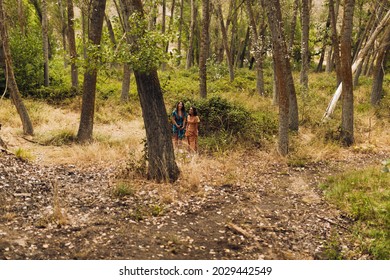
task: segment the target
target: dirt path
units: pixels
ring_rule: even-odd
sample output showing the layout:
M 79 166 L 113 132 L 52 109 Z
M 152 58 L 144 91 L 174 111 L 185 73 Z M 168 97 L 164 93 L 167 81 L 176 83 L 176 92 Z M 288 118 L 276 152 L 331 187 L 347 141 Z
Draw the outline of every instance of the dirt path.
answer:
M 339 211 L 324 201 L 318 185 L 326 176 L 340 172 L 345 168 L 364 167 L 389 157 L 389 153 L 380 153 L 369 155 L 355 153 L 353 158 L 342 161 L 317 162 L 298 168 L 291 168 L 279 162 L 266 153 L 258 151 L 247 155 L 234 155 L 229 158 L 217 160 L 200 157 L 193 159 L 200 184 L 191 186 L 184 178 L 175 184 L 158 184 L 137 180 L 131 181 L 133 193 L 122 197 L 114 194 L 113 178 L 117 171 L 117 166 L 81 170 L 73 165 L 62 165 L 44 166 L 19 160 L 12 155 L 0 152 L 0 259 L 307 259 L 326 258 L 325 251 L 327 245 L 336 235 L 344 255 L 351 259 L 359 259 L 368 257 L 357 253 L 356 245 L 348 242 L 352 222 Z

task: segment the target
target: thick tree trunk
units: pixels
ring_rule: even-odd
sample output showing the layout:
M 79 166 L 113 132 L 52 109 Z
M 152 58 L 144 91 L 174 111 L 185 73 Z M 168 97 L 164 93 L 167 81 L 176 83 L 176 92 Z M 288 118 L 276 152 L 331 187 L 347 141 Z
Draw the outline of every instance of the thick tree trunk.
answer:
M 47 4 L 46 0 L 42 0 L 42 36 L 43 44 L 44 64 L 44 84 L 46 87 L 49 86 L 49 48 L 48 27 L 48 19 L 47 8 Z
M 301 57 L 302 63 L 300 77 L 300 83 L 304 90 L 303 89 L 303 94 L 306 94 L 308 89 L 308 83 L 309 61 L 309 33 L 310 15 L 309 0 L 302 0 L 302 12 L 301 16 L 302 26 L 301 52 Z
M 97 58 L 92 55 L 95 55 L 91 53 L 86 56 L 88 56 L 87 68 L 84 75 L 84 79 L 81 114 L 80 124 L 77 136 L 78 141 L 82 143 L 92 140 L 94 119 L 95 103 L 96 90 L 97 72 L 96 66 L 92 66 L 96 63 Z M 102 34 L 102 30 L 105 12 L 106 0 L 93 0 L 92 5 L 90 21 L 90 30 L 88 36 L 90 43 L 96 46 L 100 45 Z
M 275 64 L 275 73 L 277 85 L 276 88 L 278 90 L 279 102 L 279 138 L 278 145 L 279 151 L 283 156 L 287 155 L 289 150 L 288 148 L 289 142 L 288 138 L 289 124 L 289 92 L 288 88 L 289 84 L 287 79 L 285 79 L 286 71 L 286 63 L 290 63 L 287 58 L 287 46 L 284 37 L 284 33 L 281 24 L 282 23 L 280 5 L 279 0 L 264 0 L 267 11 L 272 38 L 273 52 L 273 56 Z
M 199 59 L 199 67 L 200 95 L 203 99 L 207 97 L 207 66 L 206 64 L 208 56 L 209 42 L 209 35 L 210 13 L 210 4 L 209 0 L 202 0 L 202 24 L 201 41 Z
M 147 139 L 148 163 L 148 178 L 159 181 L 168 181 L 173 182 L 177 180 L 180 172 L 175 161 L 173 146 L 167 115 L 162 92 L 156 69 L 149 69 L 144 72 L 138 70 L 134 70 L 135 77 L 142 110 Z M 127 0 L 127 5 L 130 14 L 137 13 L 144 15 L 141 0 Z M 132 38 L 132 44 L 137 44 L 137 41 L 142 35 L 136 38 Z
M 74 18 L 74 13 L 73 0 L 67 0 L 68 22 L 68 36 L 69 52 L 71 60 L 71 75 L 72 87 L 78 88 L 79 87 L 78 74 L 78 69 L 76 61 L 77 60 L 76 39 L 75 41 Z
M 378 105 L 381 99 L 383 91 L 383 78 L 384 78 L 386 62 L 390 59 L 390 26 L 387 26 L 381 45 L 379 48 L 379 53 L 378 53 L 376 65 L 374 70 L 373 79 L 373 84 L 371 94 L 371 105 Z
M 33 135 L 34 133 L 33 127 L 27 110 L 24 104 L 22 99 L 16 82 L 14 73 L 12 60 L 9 43 L 8 33 L 6 24 L 5 19 L 5 14 L 3 4 L 3 0 L 0 0 L 0 34 L 2 46 L 0 52 L 1 60 L 4 61 L 5 71 L 11 98 L 14 104 L 21 119 L 23 128 L 23 133 L 29 135 Z
M 355 0 L 345 0 L 342 34 L 340 42 L 341 44 L 340 48 L 341 50 L 341 64 L 342 84 L 343 82 L 342 91 L 342 100 L 343 98 L 342 111 L 341 136 L 340 138 L 342 143 L 347 146 L 351 146 L 354 142 L 354 117 L 353 94 L 352 68 L 351 47 L 351 43 L 353 24 L 353 17 Z

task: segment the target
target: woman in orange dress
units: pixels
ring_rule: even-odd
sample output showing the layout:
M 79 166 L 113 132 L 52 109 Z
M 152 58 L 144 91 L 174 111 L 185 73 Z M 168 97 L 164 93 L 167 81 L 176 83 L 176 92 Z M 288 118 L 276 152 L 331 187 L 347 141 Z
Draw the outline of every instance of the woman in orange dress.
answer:
M 186 129 L 185 136 L 187 137 L 187 141 L 191 152 L 197 152 L 198 148 L 198 132 L 200 120 L 197 114 L 197 109 L 194 107 L 190 107 L 187 118 L 186 125 Z

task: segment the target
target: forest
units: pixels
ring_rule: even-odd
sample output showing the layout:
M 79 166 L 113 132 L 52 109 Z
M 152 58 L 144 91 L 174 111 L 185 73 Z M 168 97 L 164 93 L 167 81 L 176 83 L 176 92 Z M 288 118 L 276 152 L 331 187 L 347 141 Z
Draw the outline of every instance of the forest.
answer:
M 390 253 L 390 0 L 22 0 L 0 0 L 0 260 L 134 259 L 153 260 L 177 259 L 256 260 L 389 260 Z M 186 111 L 195 108 L 200 120 L 195 153 L 187 144 L 188 135 L 177 145 L 172 137 L 172 115 L 181 100 Z

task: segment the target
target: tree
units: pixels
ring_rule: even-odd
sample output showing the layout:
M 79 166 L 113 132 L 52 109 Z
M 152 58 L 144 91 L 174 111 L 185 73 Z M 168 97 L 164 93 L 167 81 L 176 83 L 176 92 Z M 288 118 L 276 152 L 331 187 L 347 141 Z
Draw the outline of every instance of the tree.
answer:
M 276 87 L 279 99 L 279 137 L 278 144 L 279 152 L 284 156 L 288 154 L 289 139 L 288 135 L 289 127 L 289 91 L 288 89 L 289 83 L 287 79 L 285 79 L 286 75 L 287 65 L 289 63 L 287 51 L 287 45 L 284 37 L 280 4 L 279 0 L 264 0 L 267 11 L 269 24 L 271 31 L 272 39 L 273 57 L 275 65 Z
M 257 80 L 256 88 L 258 93 L 263 96 L 265 92 L 264 85 L 263 62 L 263 42 L 260 40 L 265 37 L 264 36 L 263 31 L 261 38 L 259 35 L 259 31 L 258 33 L 256 25 L 257 26 L 254 15 L 251 2 L 250 0 L 246 0 L 247 10 L 248 15 L 249 17 L 251 33 L 252 33 L 252 41 L 254 45 L 254 54 L 256 62 Z M 264 25 L 263 23 L 263 28 L 265 29 Z
M 156 66 L 148 67 L 142 64 L 140 68 L 135 67 L 134 71 L 137 87 L 138 94 L 140 99 L 147 140 L 148 178 L 159 181 L 169 181 L 173 182 L 177 180 L 180 173 L 175 160 L 173 145 L 169 128 L 168 118 L 159 81 Z M 133 16 L 138 16 L 138 21 L 145 20 L 143 8 L 141 0 L 125 0 L 126 6 L 129 10 L 129 14 Z M 145 31 L 142 27 L 139 33 L 131 36 L 132 51 L 138 51 L 139 43 L 146 35 Z
M 340 61 L 340 55 L 339 42 L 337 28 L 337 14 L 335 13 L 334 2 L 333 0 L 329 0 L 329 11 L 331 23 L 332 33 L 332 39 L 333 53 L 335 64 L 337 79 L 337 85 L 339 85 L 341 81 L 341 77 L 340 66 L 341 68 Z
M 192 67 L 194 58 L 194 46 L 195 32 L 195 28 L 197 17 L 197 11 L 196 0 L 191 0 L 191 17 L 189 35 L 188 47 L 186 59 L 186 69 L 188 69 Z
M 308 88 L 308 82 L 309 60 L 309 33 L 310 17 L 309 0 L 302 0 L 302 11 L 301 15 L 302 27 L 301 52 L 302 65 L 301 70 L 300 81 L 305 93 L 307 92 Z
M 28 135 L 33 135 L 34 133 L 33 126 L 26 108 L 21 97 L 15 78 L 13 67 L 12 58 L 9 43 L 8 32 L 6 23 L 5 18 L 5 12 L 3 4 L 3 0 L 0 0 L 0 32 L 2 47 L 1 45 L 0 56 L 1 60 L 5 68 L 6 78 L 8 81 L 8 85 L 10 93 L 11 98 L 14 104 L 21 119 L 23 128 L 23 132 Z
M 87 68 L 85 71 L 84 78 L 81 113 L 80 124 L 77 136 L 77 140 L 82 143 L 92 140 L 93 132 L 94 115 L 95 107 L 96 85 L 97 77 L 98 49 L 102 35 L 102 30 L 105 12 L 106 0 L 93 0 L 91 4 L 90 29 L 88 35 L 90 46 L 90 48 L 87 54 Z
M 44 64 L 44 84 L 45 86 L 49 86 L 49 48 L 48 27 L 48 19 L 47 4 L 46 0 L 42 0 L 42 38 L 43 44 Z
M 351 56 L 352 52 L 351 43 L 353 24 L 353 19 L 355 0 L 345 0 L 344 10 L 343 23 L 340 42 L 341 64 L 341 74 L 343 86 L 342 93 L 342 97 L 343 101 L 342 108 L 341 138 L 341 142 L 348 147 L 354 143 L 354 127 L 353 123 L 354 119 L 353 100 L 353 91 L 352 68 L 352 58 Z
M 202 0 L 202 23 L 201 42 L 199 58 L 199 69 L 200 91 L 200 95 L 203 99 L 207 97 L 207 64 L 206 66 L 208 56 L 209 44 L 209 35 L 210 13 L 210 4 L 209 0 Z
M 230 81 L 232 82 L 234 79 L 234 67 L 232 59 L 232 56 L 229 48 L 228 41 L 227 33 L 224 21 L 222 10 L 222 6 L 221 2 L 218 2 L 217 5 L 216 10 L 217 8 L 217 15 L 219 19 L 222 33 L 222 39 L 224 47 L 226 54 L 228 64 Z
M 352 73 L 354 74 L 360 65 L 367 54 L 371 49 L 376 39 L 381 32 L 390 20 L 390 10 L 389 10 L 372 33 L 371 34 L 365 45 L 361 51 L 360 51 L 352 65 Z M 330 117 L 333 113 L 336 106 L 338 100 L 342 92 L 342 83 L 340 83 L 335 92 L 326 110 L 322 119 L 324 121 Z
M 77 57 L 76 42 L 75 38 L 74 21 L 74 13 L 73 0 L 67 0 L 68 24 L 68 36 L 69 52 L 71 60 L 71 75 L 72 87 L 78 88 L 79 84 L 78 79 L 78 68 L 76 62 Z
M 383 80 L 385 71 L 386 63 L 390 57 L 390 26 L 387 26 L 385 34 L 384 34 L 382 42 L 379 48 L 376 64 L 373 75 L 373 84 L 371 94 L 371 105 L 378 105 L 381 99 L 383 90 Z

